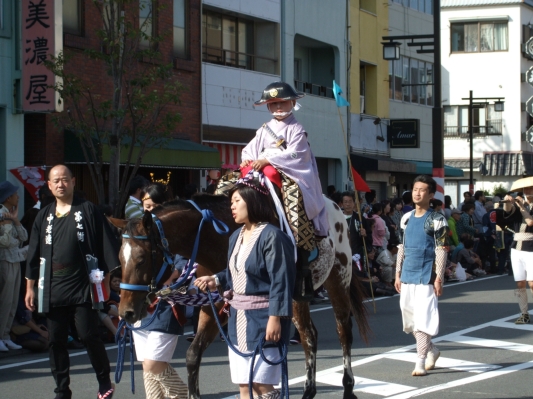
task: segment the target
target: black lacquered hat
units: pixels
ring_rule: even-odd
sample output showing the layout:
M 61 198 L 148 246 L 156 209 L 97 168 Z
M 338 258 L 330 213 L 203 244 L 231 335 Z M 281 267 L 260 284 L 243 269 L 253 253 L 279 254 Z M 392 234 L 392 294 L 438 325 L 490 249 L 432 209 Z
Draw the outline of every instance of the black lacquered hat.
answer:
M 305 93 L 295 91 L 290 85 L 284 82 L 279 81 L 270 84 L 264 89 L 263 93 L 262 98 L 254 103 L 256 105 L 260 105 L 272 102 L 280 101 L 295 100 L 299 99 L 305 96 Z

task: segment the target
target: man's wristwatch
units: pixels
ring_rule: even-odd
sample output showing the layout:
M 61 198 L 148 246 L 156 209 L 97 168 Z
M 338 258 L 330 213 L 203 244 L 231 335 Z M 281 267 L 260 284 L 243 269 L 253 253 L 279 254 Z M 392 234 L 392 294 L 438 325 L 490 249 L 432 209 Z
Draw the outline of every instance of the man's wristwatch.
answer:
M 218 276 L 214 275 L 212 276 L 214 277 L 216 286 L 219 287 L 221 285 L 219 280 Z

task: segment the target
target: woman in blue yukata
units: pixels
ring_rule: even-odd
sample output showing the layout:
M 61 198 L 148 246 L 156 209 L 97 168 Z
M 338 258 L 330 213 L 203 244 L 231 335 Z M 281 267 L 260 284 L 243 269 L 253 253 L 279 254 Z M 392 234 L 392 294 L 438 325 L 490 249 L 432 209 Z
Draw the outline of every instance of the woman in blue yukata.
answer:
M 287 344 L 289 339 L 292 310 L 292 295 L 295 277 L 295 266 L 294 247 L 288 236 L 272 224 L 274 220 L 274 210 L 267 189 L 262 183 L 263 175 L 252 171 L 239 181 L 231 192 L 231 211 L 236 223 L 244 225 L 230 237 L 227 269 L 215 275 L 198 278 L 194 284 L 203 290 L 229 289 L 229 302 L 231 306 L 228 331 L 230 340 L 240 352 L 248 353 L 252 352 L 264 333 L 267 343 L 271 344 L 282 340 Z M 281 365 L 273 366 L 267 364 L 260 357 L 256 356 L 253 377 L 253 394 L 255 398 L 268 399 L 278 399 L 281 393 L 273 387 L 281 381 Z M 229 349 L 229 358 L 232 382 L 239 385 L 241 399 L 250 397 L 248 385 L 251 357 L 241 357 Z M 279 352 L 277 346 L 271 345 L 265 349 L 265 356 L 271 360 L 279 360 Z

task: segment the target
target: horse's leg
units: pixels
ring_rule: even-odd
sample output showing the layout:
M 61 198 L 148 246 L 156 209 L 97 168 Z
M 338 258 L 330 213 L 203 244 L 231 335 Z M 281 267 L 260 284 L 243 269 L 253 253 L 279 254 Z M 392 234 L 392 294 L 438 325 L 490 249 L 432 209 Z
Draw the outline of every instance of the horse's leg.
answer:
M 343 382 L 344 392 L 343 399 L 357 399 L 357 396 L 353 393 L 354 379 L 351 364 L 351 347 L 353 339 L 352 326 L 352 321 L 350 315 L 351 308 L 349 288 L 350 280 L 348 279 L 346 285 L 346 278 L 342 277 L 340 271 L 341 265 L 336 261 L 330 274 L 324 284 L 329 296 L 334 312 L 337 326 L 337 330 L 343 353 L 343 368 L 344 366 Z
M 213 316 L 212 310 L 210 306 L 203 306 L 200 312 L 197 331 L 195 338 L 189 347 L 186 354 L 186 363 L 188 374 L 188 381 L 189 399 L 200 399 L 199 380 L 199 371 L 203 353 L 218 335 L 218 328 Z M 224 320 L 224 324 L 228 320 Z
M 306 379 L 302 399 L 311 399 L 315 397 L 316 393 L 316 365 L 317 343 L 318 334 L 310 315 L 309 306 L 309 302 L 299 302 L 293 301 L 293 321 L 300 334 L 301 342 L 305 353 L 306 363 Z

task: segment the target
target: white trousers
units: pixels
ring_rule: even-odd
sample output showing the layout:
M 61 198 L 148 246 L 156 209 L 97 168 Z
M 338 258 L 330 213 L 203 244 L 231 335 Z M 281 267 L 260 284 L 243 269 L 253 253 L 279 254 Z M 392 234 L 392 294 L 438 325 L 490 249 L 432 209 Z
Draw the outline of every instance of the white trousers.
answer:
M 401 283 L 400 306 L 402 312 L 403 326 L 404 333 L 411 333 L 414 331 L 420 331 L 432 336 L 437 335 L 439 330 L 439 324 L 438 301 L 434 291 L 433 285 L 415 284 L 407 284 Z

